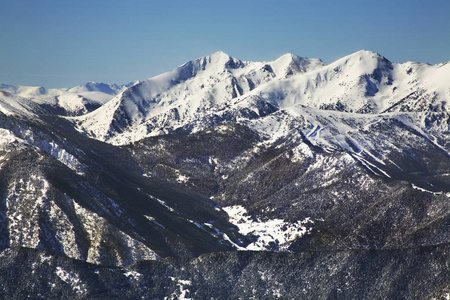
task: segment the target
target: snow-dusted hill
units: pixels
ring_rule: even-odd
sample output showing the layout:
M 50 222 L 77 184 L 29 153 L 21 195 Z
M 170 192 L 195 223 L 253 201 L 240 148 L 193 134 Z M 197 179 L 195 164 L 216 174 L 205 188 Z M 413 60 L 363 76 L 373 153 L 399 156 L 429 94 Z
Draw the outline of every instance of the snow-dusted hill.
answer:
M 75 116 L 85 114 L 99 107 L 107 102 L 124 89 L 133 85 L 133 83 L 125 85 L 110 84 L 91 82 L 71 88 L 59 89 L 47 89 L 43 87 L 23 86 L 0 84 L 0 90 L 18 96 L 29 99 L 35 102 L 59 115 Z
M 31 115 L 38 105 L 28 99 L 0 90 L 0 112 L 6 115 L 19 115 L 23 114 L 27 115 Z
M 73 93 L 77 93 L 77 94 L 89 92 L 99 92 L 115 96 L 116 95 L 123 90 L 133 85 L 138 82 L 133 83 L 129 83 L 124 85 L 111 84 L 94 82 L 90 82 L 71 88 L 67 89 L 68 92 Z

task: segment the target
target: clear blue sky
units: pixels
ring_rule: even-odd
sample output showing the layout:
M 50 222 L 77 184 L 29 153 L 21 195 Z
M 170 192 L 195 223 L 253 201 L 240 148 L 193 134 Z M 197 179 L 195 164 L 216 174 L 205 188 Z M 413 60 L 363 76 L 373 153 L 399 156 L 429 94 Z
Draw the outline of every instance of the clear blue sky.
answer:
M 307 57 L 318 57 L 328 63 L 362 49 L 378 52 L 393 62 L 416 61 L 434 63 L 450 61 L 450 0 L 395 0 L 353 1 L 345 0 L 269 1 L 259 0 L 222 1 L 216 0 L 203 1 L 189 0 L 178 1 L 110 0 L 106 1 L 92 0 L 63 1 L 59 0 L 10 0 L 0 2 L 0 83 L 24 85 L 39 85 L 51 88 L 71 87 L 90 81 L 121 83 L 148 78 L 172 69 L 187 61 L 221 50 L 241 60 L 270 61 L 288 52 Z

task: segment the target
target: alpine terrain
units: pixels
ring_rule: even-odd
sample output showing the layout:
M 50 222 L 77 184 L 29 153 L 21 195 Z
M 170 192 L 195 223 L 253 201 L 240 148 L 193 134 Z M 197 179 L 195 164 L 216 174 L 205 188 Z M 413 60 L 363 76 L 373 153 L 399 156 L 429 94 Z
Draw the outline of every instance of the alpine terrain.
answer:
M 450 63 L 435 65 L 411 62 L 396 64 L 374 52 L 360 51 L 328 64 L 320 60 L 287 54 L 271 62 L 242 61 L 220 52 L 191 61 L 171 71 L 143 81 L 122 85 L 92 82 L 69 89 L 51 89 L 0 84 L 0 298 L 137 299 L 450 299 Z

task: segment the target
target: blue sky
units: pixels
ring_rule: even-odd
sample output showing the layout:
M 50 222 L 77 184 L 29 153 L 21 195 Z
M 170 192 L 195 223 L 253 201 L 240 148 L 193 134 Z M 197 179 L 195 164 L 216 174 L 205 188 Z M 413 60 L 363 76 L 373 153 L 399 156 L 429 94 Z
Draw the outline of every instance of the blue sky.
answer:
M 450 0 L 429 0 L 325 1 L 317 0 L 299 1 L 255 1 L 251 0 L 229 1 L 172 1 L 114 0 L 104 1 L 94 0 L 84 1 L 15 0 L 0 2 L 0 83 L 24 85 L 37 85 L 53 88 L 71 87 L 90 81 L 121 83 L 145 79 L 170 70 L 190 60 L 221 50 L 241 60 L 270 61 L 288 52 L 307 57 L 317 57 L 329 63 L 341 57 L 363 49 L 375 51 L 395 62 L 414 61 L 436 63 L 450 61 Z

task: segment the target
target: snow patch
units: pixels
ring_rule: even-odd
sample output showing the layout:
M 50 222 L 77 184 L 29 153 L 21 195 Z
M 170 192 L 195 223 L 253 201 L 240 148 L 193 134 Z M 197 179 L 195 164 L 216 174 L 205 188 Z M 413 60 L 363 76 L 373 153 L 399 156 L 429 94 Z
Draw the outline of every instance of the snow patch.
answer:
M 189 177 L 181 174 L 178 174 L 178 176 L 176 180 L 178 181 L 176 182 L 183 183 L 187 183 L 189 181 Z
M 420 191 L 430 193 L 434 195 L 441 195 L 444 193 L 442 192 L 435 192 L 427 190 L 423 188 L 417 186 L 413 184 L 410 185 L 412 185 L 412 189 L 413 188 Z M 450 195 L 450 194 L 446 194 L 447 196 Z
M 246 209 L 240 205 L 233 206 L 223 207 L 223 209 L 229 216 L 229 221 L 238 227 L 239 231 L 242 235 L 254 236 L 257 237 L 256 241 L 244 248 L 247 250 L 256 250 L 261 251 L 273 249 L 273 244 L 278 246 L 281 251 L 286 251 L 295 239 L 309 233 L 312 227 L 310 225 L 314 223 L 310 218 L 294 223 L 285 222 L 283 219 L 271 219 L 264 221 L 259 219 L 253 220 L 247 213 Z
M 136 281 L 138 281 L 142 275 L 141 273 L 131 270 L 124 272 L 123 275 L 131 280 Z
M 144 215 L 147 219 L 160 227 L 164 229 L 166 228 L 163 226 L 163 225 L 156 221 L 154 217 L 146 215 Z
M 174 209 L 168 205 L 167 204 L 165 201 L 152 196 L 149 196 L 152 198 L 156 200 L 168 210 L 172 212 L 174 212 Z
M 38 147 L 42 149 L 48 153 L 62 163 L 80 175 L 84 175 L 83 169 L 86 167 L 81 163 L 79 162 L 77 158 L 71 154 L 65 149 L 53 141 L 47 142 L 43 141 L 39 143 Z
M 314 156 L 314 154 L 310 147 L 305 144 L 306 143 L 301 143 L 296 147 L 292 149 L 292 155 L 290 156 L 290 160 L 294 163 L 303 161 L 304 156 L 305 157 L 310 158 Z
M 78 294 L 83 294 L 88 292 L 87 286 L 81 281 L 78 274 L 73 271 L 67 271 L 58 266 L 55 272 L 56 274 L 61 280 L 70 285 L 73 290 Z
M 185 288 L 186 285 L 190 285 L 193 283 L 189 280 L 186 280 L 178 279 L 174 277 L 169 277 L 172 281 L 176 282 L 176 284 L 179 290 L 171 294 L 170 296 L 164 297 L 164 300 L 178 299 L 189 300 L 194 299 L 192 298 L 187 296 L 190 291 L 189 289 Z
M 15 136 L 14 133 L 7 129 L 0 128 L 0 150 L 5 151 L 11 151 L 10 147 L 9 146 L 14 143 L 17 143 L 18 145 L 22 144 L 26 144 L 27 143 L 23 140 Z

